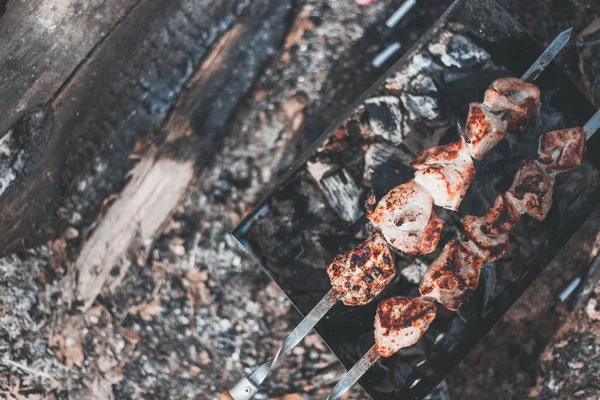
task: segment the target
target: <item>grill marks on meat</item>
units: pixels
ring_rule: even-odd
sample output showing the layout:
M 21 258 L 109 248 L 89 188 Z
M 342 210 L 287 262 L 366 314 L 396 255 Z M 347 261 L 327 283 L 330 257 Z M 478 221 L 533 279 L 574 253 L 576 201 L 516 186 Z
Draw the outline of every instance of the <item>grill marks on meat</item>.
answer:
M 522 213 L 524 213 L 538 220 L 543 221 L 547 216 L 552 204 L 554 178 L 547 174 L 542 165 L 537 160 L 528 160 L 522 162 L 514 178 L 513 184 L 506 193 L 508 200 L 513 202 L 516 208 Z
M 527 83 L 519 79 L 510 77 L 512 78 L 502 78 L 494 81 L 490 87 L 485 93 L 484 103 L 488 106 L 491 111 L 498 114 L 502 114 L 502 120 L 505 121 L 507 131 L 513 133 L 524 133 L 530 120 L 536 115 L 540 99 L 540 92 L 537 86 Z
M 488 235 L 499 235 L 507 232 L 519 222 L 522 214 L 521 210 L 508 198 L 506 193 L 502 193 L 497 197 L 493 206 L 486 214 L 481 228 L 482 232 Z
M 538 153 L 539 153 L 538 161 L 543 164 L 546 171 L 551 174 L 569 171 L 580 166 L 584 155 L 586 143 L 586 135 L 583 128 L 579 127 L 551 132 L 541 135 L 539 141 Z
M 374 322 L 375 334 L 375 340 L 378 353 L 385 357 L 389 357 L 402 348 L 408 347 L 416 343 L 427 330 L 434 319 L 436 315 L 436 305 L 432 302 L 421 298 L 391 297 L 381 302 L 378 306 Z
M 374 234 L 371 238 L 352 249 L 335 257 L 333 261 L 326 269 L 329 276 L 333 290 L 337 293 L 344 304 L 350 306 L 357 306 L 367 304 L 380 294 L 387 285 L 395 276 L 396 268 L 387 243 L 380 234 Z
M 465 246 L 459 239 L 454 239 L 446 245 L 436 260 L 430 265 L 422 279 L 419 288 L 421 295 L 432 298 L 450 310 L 458 310 L 462 303 L 469 300 L 477 287 L 481 269 L 485 264 L 486 259 L 478 252 L 473 250 L 470 246 Z
M 507 233 L 502 233 L 498 235 L 491 235 L 483 232 L 482 227 L 484 224 L 484 217 L 466 216 L 462 220 L 462 231 L 469 240 L 469 241 L 463 243 L 464 246 L 468 248 L 473 252 L 477 252 L 482 257 L 490 261 L 494 261 L 500 258 L 507 250 L 509 241 L 509 237 Z
M 381 233 L 393 248 L 411 254 L 426 254 L 432 252 L 436 247 L 443 231 L 444 223 L 432 209 L 433 199 L 422 187 L 413 180 L 394 188 L 381 199 L 373 211 L 369 213 L 374 203 L 374 193 L 366 200 L 367 212 L 367 217 Z
M 416 160 L 411 164 L 416 170 L 414 180 L 428 191 L 437 206 L 456 211 L 474 178 L 476 171 L 466 141 L 462 137 L 458 142 L 430 148 L 419 153 Z
M 500 117 L 492 113 L 484 103 L 471 103 L 469 110 L 465 133 L 468 146 L 471 157 L 477 160 L 480 160 L 506 136 L 505 126 Z

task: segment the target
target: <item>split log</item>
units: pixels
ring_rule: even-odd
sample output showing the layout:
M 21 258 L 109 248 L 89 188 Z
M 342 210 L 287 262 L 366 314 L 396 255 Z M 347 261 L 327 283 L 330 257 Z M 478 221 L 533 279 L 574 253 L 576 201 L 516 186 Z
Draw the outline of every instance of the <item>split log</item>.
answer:
M 160 148 L 152 147 L 131 173 L 131 180 L 120 196 L 106 213 L 82 249 L 76 263 L 78 274 L 77 299 L 83 302 L 84 309 L 89 307 L 103 288 L 112 278 L 110 274 L 113 267 L 126 255 L 132 246 L 154 239 L 186 193 L 197 171 L 215 152 L 215 138 L 222 134 L 237 105 L 261 71 L 263 64 L 283 40 L 291 7 L 291 1 L 254 0 L 246 12 L 222 38 L 202 66 L 194 75 L 187 89 L 170 115 L 164 129 L 167 136 Z
M 129 156 L 137 140 L 151 132 L 158 123 L 164 119 L 192 74 L 219 36 L 224 33 L 248 3 L 242 0 L 226 0 L 162 1 L 142 0 L 94 51 L 45 107 L 27 110 L 10 130 L 11 138 L 2 138 L 13 143 L 6 163 L 12 172 L 9 184 L 0 197 L 0 256 L 23 247 L 30 247 L 51 238 L 68 223 L 84 226 L 95 218 L 104 199 L 121 189 L 132 166 Z M 76 31 L 82 18 L 70 16 L 80 22 L 72 22 L 74 32 L 85 37 L 86 30 Z M 10 60 L 4 59 L 2 70 L 9 70 Z M 37 49 L 35 57 L 43 57 L 43 51 Z M 54 37 L 49 40 L 52 44 L 63 39 Z M 42 97 L 32 97 L 33 101 L 43 101 Z M 8 76 L 13 80 L 20 80 L 18 76 Z M 10 9 L 3 18 L 9 18 L 11 13 Z M 38 125 L 27 123 L 33 119 Z

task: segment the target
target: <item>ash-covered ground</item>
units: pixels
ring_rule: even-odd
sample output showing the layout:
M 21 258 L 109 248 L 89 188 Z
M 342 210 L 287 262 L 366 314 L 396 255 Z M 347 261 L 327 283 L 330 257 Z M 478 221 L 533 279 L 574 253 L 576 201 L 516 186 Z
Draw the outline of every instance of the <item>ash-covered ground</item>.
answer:
M 72 302 L 72 262 L 87 227 L 70 228 L 48 245 L 0 259 L 0 398 L 15 399 L 212 398 L 271 355 L 300 317 L 283 294 L 250 256 L 238 247 L 229 233 L 320 133 L 385 70 L 371 67 L 372 56 L 398 37 L 407 49 L 449 5 L 448 1 L 417 5 L 393 32 L 382 23 L 402 1 L 378 0 L 362 9 L 349 0 L 331 2 L 299 1 L 295 3 L 295 19 L 284 43 L 238 111 L 215 161 L 198 176 L 197 183 L 161 236 L 152 243 L 145 243 L 121 263 L 131 265 L 120 284 L 105 291 L 92 308 L 82 314 Z M 448 394 L 456 399 L 499 398 L 597 398 L 600 393 L 598 333 L 598 289 L 580 310 L 573 312 L 556 298 L 581 268 L 597 253 L 600 216 L 598 211 L 561 255 L 493 331 L 447 380 Z M 600 22 L 592 23 L 600 13 L 600 6 L 592 0 L 537 0 L 528 2 L 502 1 L 539 41 L 547 43 L 560 31 L 572 25 L 585 45 L 568 47 L 559 60 L 571 76 L 593 98 L 599 98 L 600 46 Z M 314 334 L 282 361 L 257 398 L 323 399 L 344 370 L 318 337 Z M 367 398 L 358 387 L 347 398 Z

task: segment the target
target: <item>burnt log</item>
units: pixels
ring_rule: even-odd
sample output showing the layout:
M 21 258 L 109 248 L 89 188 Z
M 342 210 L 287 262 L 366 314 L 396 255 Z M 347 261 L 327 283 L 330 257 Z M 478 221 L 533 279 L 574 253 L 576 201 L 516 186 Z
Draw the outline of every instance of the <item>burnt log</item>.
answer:
M 283 40 L 291 8 L 291 1 L 255 0 L 250 4 L 249 8 L 220 40 L 202 65 L 194 74 L 186 90 L 170 114 L 162 130 L 165 134 L 164 141 L 160 146 L 151 145 L 131 173 L 131 179 L 117 200 L 113 203 L 82 248 L 75 265 L 78 273 L 77 300 L 83 302 L 83 309 L 90 307 L 108 281 L 117 279 L 111 275 L 111 270 L 120 260 L 128 255 L 130 249 L 155 238 L 185 195 L 199 168 L 204 165 L 218 149 L 219 140 L 214 140 L 223 132 L 237 105 L 261 71 L 264 64 Z
M 0 1 L 0 38 L 0 81 L 1 85 L 0 108 L 0 137 L 23 115 L 34 106 L 47 103 L 64 84 L 95 47 L 107 37 L 112 29 L 119 24 L 140 1 L 136 0 L 67 1 L 49 2 L 42 0 L 35 0 L 26 2 L 12 2 Z
M 248 3 L 240 0 L 226 0 L 157 2 L 142 0 L 109 34 L 77 68 L 76 72 L 53 94 L 43 108 L 33 108 L 22 112 L 21 120 L 13 124 L 11 142 L 19 145 L 10 147 L 11 159 L 27 165 L 25 170 L 12 166 L 13 176 L 0 197 L 0 226 L 5 227 L 0 234 L 0 255 L 40 243 L 52 237 L 67 224 L 86 225 L 95 219 L 104 199 L 121 189 L 133 164 L 129 157 L 137 140 L 150 133 L 163 120 L 190 78 L 219 36 L 227 30 Z M 45 121 L 38 129 L 44 133 L 21 132 L 19 127 L 36 115 Z M 22 80 L 19 75 L 10 74 L 10 58 L 4 57 L 5 80 Z M 76 15 L 70 15 L 78 35 L 86 36 L 87 30 L 77 28 L 83 21 Z M 0 103 L 11 108 L 21 100 L 9 96 Z M 47 98 L 40 95 L 30 101 L 42 102 Z M 10 22 L 11 13 L 10 9 L 3 18 Z M 41 48 L 34 55 L 43 60 Z M 64 60 L 57 56 L 56 63 L 61 64 Z M 44 85 L 34 82 L 33 88 Z

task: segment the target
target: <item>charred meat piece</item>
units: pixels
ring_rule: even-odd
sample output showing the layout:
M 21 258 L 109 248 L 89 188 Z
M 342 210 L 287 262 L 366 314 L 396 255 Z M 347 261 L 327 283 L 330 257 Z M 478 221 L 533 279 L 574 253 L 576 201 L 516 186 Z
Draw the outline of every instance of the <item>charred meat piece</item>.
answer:
M 472 161 L 466 141 L 462 137 L 460 141 L 446 145 L 429 148 L 419 153 L 415 161 L 411 165 L 417 169 L 414 180 L 425 189 L 433 197 L 435 205 L 456 211 L 474 178 L 476 171 Z
M 521 210 L 508 198 L 506 193 L 502 193 L 497 197 L 493 206 L 486 214 L 481 228 L 482 232 L 488 235 L 495 236 L 500 235 L 507 232 L 519 222 L 522 214 Z
M 552 201 L 554 178 L 547 173 L 542 165 L 538 161 L 532 160 L 523 161 L 514 177 L 513 184 L 506 193 L 506 198 L 514 203 L 516 207 L 522 213 L 527 214 L 536 219 L 541 221 L 545 219 L 552 205 Z
M 538 152 L 539 156 L 538 161 L 543 164 L 547 172 L 552 174 L 569 171 L 580 166 L 583 158 L 586 144 L 586 134 L 582 127 L 574 128 L 550 132 L 540 136 Z
M 387 243 L 380 234 L 375 234 L 371 238 L 345 253 L 337 255 L 333 261 L 326 269 L 329 276 L 333 290 L 340 295 L 343 303 L 349 306 L 357 306 L 369 303 L 382 291 L 395 276 L 396 268 Z
M 499 116 L 491 112 L 485 104 L 479 103 L 472 103 L 470 106 L 465 131 L 466 139 L 471 157 L 475 159 L 480 160 L 506 136 L 505 125 L 502 121 Z
M 366 200 L 367 210 L 367 217 L 382 234 L 391 246 L 406 253 L 413 254 L 426 254 L 434 250 L 438 243 L 445 223 L 432 211 L 433 199 L 423 188 L 413 181 L 409 181 L 392 189 L 378 203 L 374 210 L 370 212 L 374 203 L 374 193 Z
M 482 255 L 465 245 L 455 238 L 446 245 L 436 260 L 430 265 L 422 279 L 419 287 L 420 295 L 433 298 L 445 307 L 452 311 L 458 310 L 463 303 L 469 300 L 477 287 L 479 279 L 480 272 L 486 261 Z
M 436 305 L 430 301 L 421 298 L 391 297 L 381 302 L 378 306 L 374 322 L 375 332 L 375 340 L 378 352 L 384 357 L 390 357 L 400 349 L 411 346 L 416 343 L 427 330 L 434 319 L 436 315 Z
M 538 87 L 516 78 L 502 78 L 493 82 L 489 89 L 485 93 L 484 103 L 488 106 L 491 111 L 497 114 L 502 114 L 502 119 L 506 124 L 506 131 L 514 133 L 524 133 L 531 119 L 536 115 L 540 99 L 540 92 Z
M 500 258 L 507 250 L 509 239 L 508 234 L 504 233 L 494 236 L 487 234 L 482 231 L 482 226 L 484 223 L 484 217 L 466 216 L 462 219 L 462 230 L 469 240 L 468 242 L 464 242 L 463 245 L 473 251 L 477 252 L 489 261 L 494 261 Z

